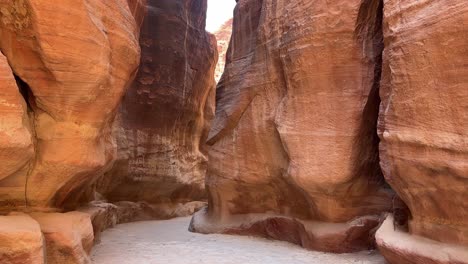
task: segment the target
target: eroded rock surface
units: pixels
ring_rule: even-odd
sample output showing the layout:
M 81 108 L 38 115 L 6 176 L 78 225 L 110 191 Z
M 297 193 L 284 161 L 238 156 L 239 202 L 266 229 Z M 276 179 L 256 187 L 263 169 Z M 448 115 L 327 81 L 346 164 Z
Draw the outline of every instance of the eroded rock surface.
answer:
M 155 203 L 182 203 L 205 198 L 204 179 L 207 160 L 203 148 L 207 135 L 209 125 L 214 113 L 214 81 L 213 74 L 216 61 L 216 48 L 214 37 L 205 32 L 206 1 L 180 0 L 166 0 L 164 1 L 148 1 L 147 13 L 142 26 L 140 42 L 142 49 L 140 69 L 135 81 L 128 91 L 120 108 L 119 116 L 114 128 L 117 139 L 118 151 L 118 160 L 113 168 L 99 183 L 98 190 L 111 201 L 127 201 Z
M 100 238 L 101 232 L 118 224 L 126 223 L 136 221 L 141 221 L 159 219 L 167 219 L 190 216 L 201 208 L 206 206 L 206 202 L 195 201 L 182 204 L 175 204 L 171 203 L 165 204 L 158 204 L 154 205 L 143 202 L 131 202 L 125 201 L 113 203 L 109 203 L 104 201 L 94 201 L 89 204 L 77 210 L 81 212 L 86 213 L 90 216 L 93 227 L 95 242 L 100 242 Z
M 381 93 L 382 103 L 380 109 L 379 125 L 381 165 L 387 181 L 409 207 L 411 214 L 409 225 L 409 233 L 443 243 L 464 246 L 468 252 L 468 85 L 468 75 L 466 46 L 468 42 L 468 4 L 463 1 L 408 1 L 390 0 L 385 2 L 384 25 L 385 49 Z M 433 262 L 400 262 L 393 258 L 391 263 L 461 263 L 446 259 L 442 261 L 434 256 Z M 402 254 L 408 256 L 420 254 L 407 252 Z M 398 247 L 389 248 L 397 251 Z M 397 255 L 403 252 L 392 252 Z
M 13 206 L 26 205 L 37 210 L 47 210 L 54 207 L 62 207 L 73 200 L 83 190 L 85 185 L 107 170 L 115 156 L 115 148 L 111 134 L 111 125 L 119 103 L 138 66 L 140 49 L 137 35 L 138 31 L 134 16 L 139 13 L 130 9 L 127 0 L 97 1 L 60 1 L 53 4 L 46 0 L 25 1 L 0 1 L 0 49 L 6 57 L 30 106 L 32 112 L 30 121 L 33 125 L 35 140 L 35 160 L 30 171 L 23 170 L 0 183 L 0 195 L 8 194 L 8 202 Z M 22 161 L 23 165 L 28 160 L 30 149 L 26 129 L 22 128 L 24 150 Z M 135 9 L 138 2 L 130 1 Z M 22 126 L 27 127 L 28 122 L 24 121 Z M 20 117 L 23 110 L 17 110 Z
M 247 230 L 253 226 L 251 214 L 260 214 L 264 217 L 283 217 L 345 224 L 355 218 L 379 214 L 390 207 L 389 192 L 383 189 L 378 162 L 378 140 L 375 128 L 379 106 L 378 91 L 375 82 L 378 76 L 378 56 L 366 53 L 355 39 L 355 25 L 360 14 L 361 0 L 332 3 L 323 1 L 300 1 L 242 0 L 237 3 L 234 15 L 233 30 L 225 72 L 217 87 L 216 117 L 207 142 L 211 145 L 209 154 L 210 162 L 206 181 L 209 194 L 209 206 L 205 213 L 197 214 L 191 228 L 197 232 L 204 224 L 204 232 L 228 232 L 218 227 L 240 218 L 236 229 Z M 366 245 L 368 241 L 363 241 L 363 235 L 344 242 L 338 239 L 333 243 L 319 249 L 344 252 L 357 249 L 351 245 Z M 306 232 L 305 236 L 314 237 L 305 224 L 283 227 L 280 222 L 276 229 L 288 228 L 290 232 Z M 377 222 L 363 222 L 365 235 L 375 226 Z M 288 240 L 284 233 L 273 238 Z M 308 248 L 319 248 L 314 244 L 302 244 Z M 267 230 L 263 235 L 272 237 Z
M 24 206 L 24 201 L 20 204 L 12 202 L 19 196 L 24 195 L 26 176 L 28 174 L 32 160 L 34 156 L 34 148 L 30 121 L 28 117 L 27 105 L 21 94 L 11 70 L 5 57 L 0 52 L 0 165 L 0 211 L 2 207 L 7 210 L 19 205 Z
M 13 214 L 6 216 L 0 216 L 0 262 L 7 264 L 44 264 L 44 248 L 41 230 L 39 224 L 29 216 L 25 214 Z
M 410 235 L 404 230 L 402 230 L 394 225 L 394 218 L 392 215 L 388 215 L 376 234 L 375 237 L 378 248 L 381 253 L 389 263 L 394 264 L 464 264 L 468 263 L 468 252 L 467 248 L 459 245 L 449 244 L 439 242 L 416 235 Z
M 90 263 L 89 254 L 93 245 L 94 237 L 93 232 L 93 228 L 89 214 L 73 211 L 75 212 L 61 213 L 32 213 L 31 217 L 35 219 L 39 224 L 45 240 L 47 263 L 52 264 L 61 264 L 65 263 L 74 264 L 81 264 Z

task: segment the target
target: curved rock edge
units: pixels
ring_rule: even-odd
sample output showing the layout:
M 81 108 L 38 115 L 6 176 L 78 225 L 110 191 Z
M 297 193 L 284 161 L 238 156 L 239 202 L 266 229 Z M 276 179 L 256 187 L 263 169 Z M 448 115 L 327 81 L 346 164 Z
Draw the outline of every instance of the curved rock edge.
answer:
M 194 214 L 189 227 L 189 231 L 204 234 L 215 233 L 254 236 L 289 242 L 300 246 L 306 249 L 334 253 L 349 253 L 373 248 L 373 238 L 371 234 L 380 223 L 380 217 L 376 215 L 361 216 L 345 223 L 333 223 L 316 221 L 302 220 L 296 218 L 272 214 L 248 214 L 230 215 L 228 219 L 218 220 L 210 219 L 207 206 Z
M 416 235 L 412 235 L 393 225 L 394 219 L 392 214 L 388 214 L 382 224 L 377 231 L 375 237 L 379 251 L 390 264 L 468 264 L 468 248 L 466 247 L 439 242 Z

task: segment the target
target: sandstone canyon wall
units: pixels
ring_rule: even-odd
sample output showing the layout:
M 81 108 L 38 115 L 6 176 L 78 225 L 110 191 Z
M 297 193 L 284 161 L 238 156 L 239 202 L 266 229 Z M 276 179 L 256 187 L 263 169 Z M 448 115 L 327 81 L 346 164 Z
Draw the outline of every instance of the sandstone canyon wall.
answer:
M 216 115 L 208 140 L 210 161 L 207 177 L 207 186 L 210 203 L 207 210 L 199 212 L 193 219 L 191 230 L 203 232 L 253 233 L 297 243 L 309 248 L 339 252 L 351 251 L 369 246 L 368 232 L 378 224 L 378 214 L 390 208 L 391 191 L 385 189 L 378 162 L 377 135 L 375 129 L 379 104 L 377 87 L 374 83 L 379 74 L 376 64 L 377 56 L 368 56 L 355 39 L 355 24 L 359 14 L 360 0 L 354 0 L 332 4 L 325 1 L 240 0 L 235 10 L 232 35 L 225 72 L 218 85 Z M 330 233 L 324 232 L 319 225 L 334 231 Z
M 112 204 L 99 203 L 78 209 L 83 212 L 62 212 L 73 210 L 89 197 L 90 186 L 99 186 L 109 200 L 164 201 L 187 201 L 204 198 L 203 184 L 206 158 L 202 148 L 207 135 L 209 122 L 214 114 L 214 68 L 217 56 L 213 37 L 204 32 L 207 1 L 155 1 L 133 0 L 89 1 L 34 1 L 0 1 L 0 160 L 2 164 L 0 171 L 0 263 L 90 263 L 88 255 L 96 235 L 105 228 L 120 222 L 131 221 L 141 208 L 129 203 L 128 210 Z
M 15 75 L 19 87 L 6 98 L 10 102 L 10 115 L 16 114 L 16 119 L 11 124 L 20 132 L 6 137 L 5 147 L 14 151 L 22 148 L 26 150 L 16 161 L 22 164 L 12 164 L 12 171 L 2 176 L 0 187 L 3 209 L 9 210 L 8 205 L 14 208 L 25 206 L 39 210 L 62 207 L 71 194 L 107 169 L 115 154 L 110 128 L 118 105 L 126 88 L 137 69 L 140 50 L 138 43 L 138 29 L 133 15 L 126 1 L 116 0 L 108 2 L 90 1 L 61 1 L 53 5 L 48 1 L 1 1 L 0 47 Z M 26 112 L 26 101 L 30 115 L 21 115 L 21 107 Z M 7 94 L 11 90 L 14 84 L 10 82 L 6 87 Z M 25 99 L 19 98 L 18 88 Z M 19 116 L 24 121 L 18 122 Z
M 415 1 L 385 0 L 384 24 L 383 28 L 385 41 L 383 72 L 380 95 L 382 99 L 380 110 L 378 131 L 382 141 L 380 145 L 381 166 L 387 181 L 408 206 L 411 212 L 411 218 L 409 222 L 409 232 L 412 236 L 405 239 L 417 250 L 409 250 L 401 241 L 395 241 L 390 234 L 382 232 L 379 243 L 382 253 L 393 263 L 468 263 L 468 68 L 466 62 L 468 58 L 466 47 L 468 43 L 468 4 L 464 1 Z M 430 247 L 431 243 L 446 249 L 434 252 Z M 418 236 L 431 239 L 432 243 L 422 240 L 417 240 Z M 464 246 L 458 249 L 450 244 Z
M 216 232 L 258 235 L 293 242 L 308 248 L 338 252 L 352 251 L 372 244 L 371 237 L 377 226 L 375 216 L 391 210 L 395 213 L 395 222 L 389 215 L 377 233 L 377 244 L 390 263 L 466 263 L 468 175 L 467 136 L 468 126 L 466 51 L 468 6 L 462 1 L 430 1 L 368 0 L 333 3 L 325 1 L 240 0 L 237 4 L 225 71 L 217 87 L 216 116 L 208 139 L 210 160 L 206 183 L 209 197 L 209 206 L 192 217 L 191 230 L 204 233 Z M 409 232 L 404 230 L 404 223 L 409 220 Z M 383 175 L 396 194 L 383 181 Z M 434 254 L 434 248 L 445 248 Z
M 204 182 L 207 160 L 204 148 L 210 122 L 214 115 L 215 84 L 213 76 L 216 63 L 216 43 L 214 37 L 205 31 L 207 1 L 175 0 L 158 1 L 152 0 L 147 3 L 147 11 L 141 30 L 140 42 L 142 53 L 139 71 L 135 80 L 128 90 L 119 109 L 119 113 L 114 129 L 117 138 L 118 158 L 113 168 L 98 184 L 98 191 L 111 201 L 144 201 L 150 203 L 182 203 L 205 199 Z
M 0 263 L 90 263 L 88 254 L 101 231 L 118 223 L 141 219 L 149 203 L 153 214 L 171 216 L 191 213 L 199 204 L 166 213 L 164 207 L 208 198 L 208 205 L 193 217 L 189 230 L 204 233 L 252 234 L 296 243 L 306 248 L 334 252 L 349 252 L 377 246 L 390 264 L 468 263 L 468 51 L 468 5 L 465 1 L 421 0 L 350 0 L 346 1 L 260 0 L 237 0 L 228 50 L 221 48 L 226 54 L 226 68 L 215 90 L 214 79 L 217 54 L 214 37 L 204 32 L 207 0 L 63 0 L 54 2 L 43 0 L 0 1 Z M 223 28 L 219 33 L 223 42 L 229 37 Z M 95 198 L 101 199 L 83 207 L 76 207 Z

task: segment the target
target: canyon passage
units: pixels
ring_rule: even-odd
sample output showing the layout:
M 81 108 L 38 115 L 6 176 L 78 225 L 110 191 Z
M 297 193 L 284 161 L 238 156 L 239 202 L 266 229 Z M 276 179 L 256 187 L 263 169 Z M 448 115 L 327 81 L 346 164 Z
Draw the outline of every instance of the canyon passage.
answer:
M 468 2 L 461 0 L 356 0 L 338 1 L 312 0 L 223 0 L 236 7 L 216 32 L 207 32 L 207 13 L 214 0 L 55 0 L 0 0 L 0 264 L 158 263 L 325 263 L 468 264 L 468 19 Z

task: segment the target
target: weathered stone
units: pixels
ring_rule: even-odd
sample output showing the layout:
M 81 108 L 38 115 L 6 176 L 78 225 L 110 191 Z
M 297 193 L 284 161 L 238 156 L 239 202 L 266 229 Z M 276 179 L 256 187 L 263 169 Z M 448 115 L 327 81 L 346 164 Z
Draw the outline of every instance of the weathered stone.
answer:
M 41 230 L 39 224 L 29 216 L 25 214 L 13 214 L 6 216 L 0 216 L 0 263 L 5 264 L 44 264 L 44 257 L 43 240 Z
M 147 12 L 141 31 L 140 43 L 142 50 L 140 69 L 135 81 L 129 89 L 121 106 L 119 116 L 114 127 L 118 148 L 118 160 L 113 168 L 100 182 L 97 189 L 110 201 L 126 201 L 156 203 L 182 203 L 205 198 L 204 179 L 207 160 L 203 151 L 203 146 L 206 139 L 210 121 L 213 115 L 214 99 L 214 82 L 213 75 L 216 59 L 214 37 L 205 32 L 205 23 L 206 1 L 182 0 L 172 0 L 156 1 L 148 1 Z
M 379 131 L 382 141 L 380 150 L 382 167 L 387 181 L 409 207 L 411 214 L 409 225 L 410 233 L 423 236 L 441 242 L 468 245 L 468 111 L 468 71 L 466 64 L 468 53 L 463 51 L 468 43 L 468 29 L 465 25 L 468 20 L 468 4 L 464 2 L 428 1 L 423 2 L 391 0 L 385 2 L 384 27 L 385 45 L 382 86 L 381 90 L 382 104 L 380 110 Z M 408 17 L 402 20 L 401 16 Z
M 0 52 L 0 165 L 0 210 L 14 210 L 16 206 L 24 206 L 24 201 L 20 205 L 12 202 L 17 196 L 24 195 L 24 189 L 26 178 L 34 152 L 33 140 L 31 134 L 31 127 L 27 112 L 27 106 L 16 83 L 14 76 L 5 57 Z
M 331 223 L 309 220 L 305 220 L 277 215 L 265 214 L 256 214 L 234 215 L 227 220 L 221 221 L 217 221 L 212 218 L 207 217 L 206 208 L 195 213 L 188 230 L 206 234 L 213 233 L 221 233 L 243 235 L 251 236 L 252 235 L 278 240 L 285 241 L 299 245 L 305 248 L 337 253 L 344 253 L 366 249 L 373 243 L 372 235 L 368 235 L 381 223 L 379 217 L 375 216 L 367 216 L 359 217 L 345 223 Z
M 90 263 L 89 254 L 93 245 L 94 236 L 93 235 L 93 229 L 89 214 L 78 212 L 70 212 L 66 213 L 32 213 L 31 217 L 35 219 L 39 224 L 46 242 L 46 255 L 48 264 L 61 264 L 65 263 L 70 264 L 79 264 Z
M 207 204 L 204 202 L 198 202 L 196 201 L 183 204 L 175 204 L 171 203 L 167 204 L 156 204 L 152 205 L 144 202 L 118 202 L 114 204 L 101 201 L 94 201 L 87 205 L 76 210 L 85 213 L 87 213 L 90 217 L 93 227 L 95 242 L 100 242 L 100 235 L 105 230 L 113 227 L 117 224 L 128 223 L 128 222 L 149 220 L 162 219 L 169 219 L 179 217 L 184 217 L 192 215 Z
M 462 1 L 410 1 L 391 0 L 385 1 L 383 30 L 385 42 L 381 88 L 381 104 L 378 130 L 382 141 L 380 146 L 381 166 L 387 181 L 407 205 L 410 211 L 409 234 L 424 237 L 434 241 L 430 242 L 408 237 L 415 245 L 405 249 L 391 241 L 385 248 L 385 254 L 392 263 L 463 263 L 460 257 L 456 260 L 451 257 L 452 253 L 431 255 L 435 247 L 450 248 L 455 245 L 468 246 L 468 106 L 468 71 L 466 64 L 468 53 L 464 51 L 468 42 L 468 29 L 465 24 L 468 19 L 468 4 Z M 430 244 L 434 246 L 428 247 L 423 244 Z M 414 257 L 422 254 L 423 258 Z
M 443 243 L 432 240 L 415 235 L 411 235 L 395 227 L 393 216 L 389 214 L 376 233 L 376 242 L 380 252 L 390 264 L 464 264 L 468 263 L 468 248 L 462 246 Z
M 134 16 L 139 12 L 131 12 L 127 0 L 95 1 L 84 1 L 66 0 L 53 3 L 45 0 L 0 1 L 0 50 L 5 54 L 14 73 L 18 76 L 20 88 L 26 96 L 32 112 L 31 121 L 34 125 L 36 159 L 33 167 L 29 172 L 25 170 L 9 178 L 7 183 L 0 183 L 0 195 L 8 194 L 8 200 L 15 206 L 24 204 L 26 198 L 28 205 L 38 210 L 46 210 L 52 207 L 62 207 L 68 203 L 72 203 L 84 186 L 108 169 L 115 155 L 115 148 L 111 134 L 111 125 L 118 106 L 126 87 L 135 74 L 139 60 L 138 31 Z M 22 137 L 25 151 L 20 162 L 24 165 L 28 159 L 28 133 L 20 131 L 18 137 Z
M 377 54 L 369 56 L 355 40 L 355 24 L 360 15 L 361 1 L 356 0 L 334 3 L 323 1 L 239 0 L 234 14 L 233 31 L 224 74 L 217 87 L 216 117 L 208 139 L 210 146 L 209 157 L 210 161 L 206 182 L 209 194 L 209 205 L 205 216 L 198 214 L 194 218 L 201 217 L 213 225 L 212 232 L 226 232 L 215 227 L 244 215 L 245 226 L 241 221 L 236 229 L 246 229 L 251 223 L 247 214 L 263 214 L 267 217 L 279 217 L 296 218 L 307 221 L 318 221 L 344 224 L 356 218 L 379 214 L 391 207 L 390 192 L 382 187 L 383 182 L 378 162 L 378 139 L 375 129 L 379 107 L 378 90 L 375 81 L 379 76 Z M 308 247 L 332 251 L 339 247 L 344 251 L 357 249 L 353 244 L 366 248 L 361 237 L 321 248 L 311 243 Z M 366 231 L 372 230 L 372 225 L 368 225 Z

